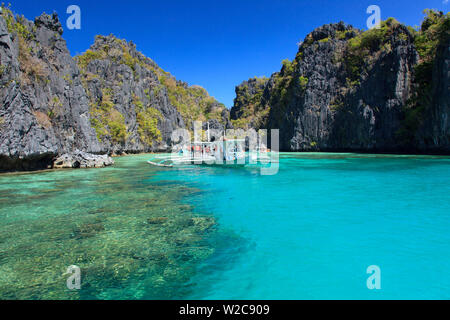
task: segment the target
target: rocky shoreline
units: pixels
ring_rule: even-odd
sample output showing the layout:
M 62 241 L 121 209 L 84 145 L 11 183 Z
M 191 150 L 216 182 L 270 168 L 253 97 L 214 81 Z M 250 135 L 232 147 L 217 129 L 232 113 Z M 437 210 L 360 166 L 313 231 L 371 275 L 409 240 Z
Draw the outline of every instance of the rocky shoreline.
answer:
M 59 157 L 54 161 L 53 168 L 57 169 L 70 168 L 100 168 L 110 166 L 114 164 L 114 160 L 110 156 L 106 155 L 94 155 L 77 150 L 72 153 L 65 154 Z
M 77 150 L 73 152 L 67 153 L 59 156 L 48 154 L 33 156 L 23 159 L 14 159 L 6 157 L 0 157 L 0 173 L 31 171 L 36 171 L 54 169 L 67 169 L 90 168 L 101 168 L 114 165 L 114 161 L 112 157 L 108 155 L 96 155 Z

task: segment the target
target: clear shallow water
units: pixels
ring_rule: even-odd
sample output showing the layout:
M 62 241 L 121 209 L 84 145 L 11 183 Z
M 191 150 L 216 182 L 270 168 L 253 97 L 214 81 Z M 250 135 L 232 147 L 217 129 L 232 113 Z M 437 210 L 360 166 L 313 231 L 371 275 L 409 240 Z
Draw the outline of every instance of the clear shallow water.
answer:
M 198 287 L 190 298 L 213 299 L 410 299 L 450 299 L 450 277 L 446 272 L 450 267 L 450 158 L 431 157 L 308 154 L 283 154 L 281 160 L 279 174 L 272 176 L 260 176 L 257 170 L 206 168 L 186 172 L 182 175 L 173 171 L 166 172 L 163 177 L 186 181 L 207 191 L 190 202 L 205 211 L 214 213 L 222 231 L 233 231 L 240 239 L 229 243 L 218 243 L 216 254 L 202 264 L 201 272 L 192 280 Z M 379 265 L 382 273 L 381 281 L 382 291 L 368 291 L 366 268 L 371 265 Z
M 209 256 L 215 250 L 204 240 L 212 233 L 215 222 L 211 216 L 200 216 L 194 213 L 191 206 L 182 202 L 183 198 L 190 197 L 201 191 L 168 181 L 155 180 L 155 174 L 141 156 L 120 159 L 114 168 L 58 171 L 28 174 L 0 175 L 0 299 L 169 299 L 182 298 L 191 291 L 188 281 L 195 273 L 198 262 Z M 82 291 L 67 291 L 65 272 L 70 265 L 80 266 L 82 274 Z
M 186 167 L 179 170 L 149 167 L 145 155 L 120 158 L 114 168 L 0 176 L 0 298 L 143 299 L 394 299 L 450 299 L 450 276 L 446 273 L 450 266 L 450 157 L 380 156 L 340 154 L 282 154 L 279 174 L 272 176 L 261 176 L 257 168 Z M 86 274 L 81 292 L 67 292 L 62 274 L 68 265 L 78 264 Z M 372 291 L 366 288 L 366 270 L 369 265 L 380 265 L 382 290 Z

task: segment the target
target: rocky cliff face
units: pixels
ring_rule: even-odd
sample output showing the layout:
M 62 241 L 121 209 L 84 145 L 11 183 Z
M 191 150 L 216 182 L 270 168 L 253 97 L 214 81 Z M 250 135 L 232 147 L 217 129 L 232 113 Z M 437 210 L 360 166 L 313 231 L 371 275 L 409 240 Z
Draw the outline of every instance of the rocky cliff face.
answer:
M 190 86 L 176 79 L 138 51 L 133 43 L 110 36 L 98 36 L 90 49 L 80 56 L 72 58 L 62 37 L 63 30 L 57 16 L 44 14 L 31 22 L 22 17 L 13 15 L 10 9 L 4 7 L 0 19 L 0 171 L 15 170 L 31 170 L 52 167 L 56 158 L 62 155 L 66 158 L 75 153 L 73 161 L 74 165 L 78 162 L 76 155 L 85 152 L 93 154 L 118 154 L 168 150 L 172 143 L 170 138 L 172 131 L 178 128 L 192 128 L 192 123 L 196 120 L 216 122 L 224 127 L 229 126 L 229 111 L 199 86 Z
M 226 128 L 229 124 L 229 112 L 224 105 L 219 103 L 200 86 L 189 86 L 163 70 L 154 62 L 136 50 L 136 46 L 131 42 L 127 42 L 111 36 L 97 36 L 93 45 L 82 55 L 75 58 L 81 73 L 82 83 L 88 96 L 90 111 L 90 120 L 100 142 L 103 153 L 135 153 L 153 151 L 168 151 L 172 145 L 171 135 L 174 130 L 182 127 L 192 131 L 194 121 L 216 121 Z
M 237 87 L 237 97 L 231 113 L 233 123 L 239 127 L 254 126 L 256 118 L 256 128 L 280 129 L 280 148 L 287 151 L 313 151 L 416 152 L 450 153 L 448 111 L 449 95 L 448 90 L 449 16 L 435 14 L 430 23 L 434 29 L 425 36 L 425 31 L 418 32 L 402 25 L 393 19 L 383 22 L 381 28 L 362 32 L 342 23 L 323 26 L 313 31 L 300 46 L 298 54 L 292 62 L 285 60 L 281 72 L 273 74 L 268 81 L 262 79 L 248 81 Z M 433 62 L 432 76 L 421 71 L 431 58 Z M 437 48 L 436 52 L 419 50 L 422 45 L 426 48 Z M 427 82 L 422 81 L 428 76 L 433 78 Z M 421 37 L 425 38 L 426 45 L 420 42 Z M 428 86 L 430 92 L 420 89 Z
M 170 140 L 171 131 L 185 126 L 182 116 L 170 102 L 167 90 L 160 82 L 156 71 L 158 67 L 154 62 L 137 51 L 135 45 L 111 36 L 106 37 L 97 36 L 94 43 L 88 51 L 77 59 L 83 85 L 88 98 L 90 120 L 101 146 L 101 153 L 133 153 L 156 150 L 167 150 Z
M 449 93 L 450 84 L 450 21 L 447 19 L 444 33 L 439 41 L 434 55 L 429 63 L 429 69 L 428 76 L 431 80 L 426 84 L 420 83 L 417 85 L 423 85 L 429 91 L 429 95 L 425 95 L 427 99 L 424 110 L 420 110 L 424 115 L 424 120 L 419 124 L 419 128 L 415 137 L 418 142 L 417 146 L 419 150 L 429 150 L 433 152 L 441 152 L 441 149 L 449 153 L 450 147 L 450 91 Z
M 333 111 L 333 124 L 330 137 L 323 147 L 334 149 L 393 152 L 401 151 L 402 147 L 397 135 L 402 123 L 404 109 L 411 94 L 414 66 L 417 62 L 418 56 L 413 44 L 413 38 L 407 28 L 392 21 L 391 25 L 386 26 L 388 32 L 384 36 L 381 46 L 370 52 L 369 59 L 361 65 L 362 74 L 355 78 L 356 83 L 347 87 L 341 81 L 341 87 L 348 88 L 348 91 L 341 95 L 334 96 L 331 104 Z M 338 73 L 345 74 L 349 61 L 345 61 L 345 55 L 350 53 L 345 53 Z
M 238 127 L 247 124 L 252 127 L 257 127 L 264 123 L 265 117 L 264 119 L 266 109 L 260 102 L 262 98 L 269 79 L 265 78 L 254 78 L 243 82 L 242 84 L 236 87 L 236 98 L 233 106 L 230 112 L 230 116 L 236 125 Z
M 430 10 L 419 32 L 402 25 L 393 19 L 384 20 L 380 28 L 363 32 L 343 23 L 322 26 L 307 36 L 293 61 L 284 60 L 282 69 L 268 78 L 252 78 L 237 87 L 234 106 L 230 112 L 199 86 L 190 86 L 161 69 L 156 63 L 139 52 L 133 43 L 110 36 L 97 36 L 93 45 L 83 55 L 72 58 L 62 37 L 62 27 L 57 16 L 44 14 L 31 22 L 14 14 L 4 7 L 0 19 L 0 171 L 41 169 L 53 166 L 56 159 L 65 167 L 110 164 L 110 159 L 91 156 L 169 150 L 172 144 L 171 133 L 178 128 L 193 129 L 194 121 L 209 122 L 211 129 L 246 128 L 280 129 L 280 149 L 288 151 L 346 151 L 450 153 L 449 89 L 450 39 L 450 17 Z
M 21 18 L 16 21 L 6 10 L 0 17 L 0 57 L 1 61 L 0 84 L 0 170 L 17 169 L 36 169 L 51 166 L 53 156 L 79 148 L 88 152 L 97 153 L 101 151 L 101 146 L 96 138 L 94 129 L 90 126 L 88 101 L 80 80 L 78 67 L 70 55 L 61 36 L 62 28 L 56 16 L 42 15 L 33 23 Z M 70 80 L 66 77 L 70 74 Z

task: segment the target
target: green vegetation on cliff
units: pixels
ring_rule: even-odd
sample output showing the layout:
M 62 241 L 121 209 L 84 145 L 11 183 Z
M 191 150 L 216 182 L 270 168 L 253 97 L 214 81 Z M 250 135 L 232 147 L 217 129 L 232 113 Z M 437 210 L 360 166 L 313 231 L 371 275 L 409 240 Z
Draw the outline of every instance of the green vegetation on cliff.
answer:
M 19 16 L 15 17 L 11 10 L 10 5 L 7 8 L 3 3 L 2 6 L 2 15 L 6 22 L 8 30 L 11 34 L 16 34 L 20 36 L 26 40 L 32 40 L 34 37 L 33 33 L 32 33 L 24 23 L 25 19 L 23 16 Z
M 155 141 L 160 142 L 162 139 L 162 135 L 158 127 L 158 122 L 163 119 L 161 112 L 158 110 L 149 106 L 145 107 L 144 105 L 137 96 L 133 96 L 133 100 L 136 110 L 136 118 L 138 125 L 138 133 L 141 140 L 145 145 L 151 146 Z
M 18 39 L 19 49 L 19 61 L 22 75 L 20 80 L 25 83 L 30 83 L 34 81 L 40 81 L 46 79 L 49 73 L 45 69 L 41 60 L 32 54 L 33 50 L 31 43 L 35 38 L 34 34 L 36 30 L 27 26 L 25 21 L 27 20 L 22 16 L 15 16 L 9 6 L 7 7 L 2 3 L 2 16 L 5 20 L 8 31 Z
M 112 141 L 118 143 L 124 143 L 127 138 L 127 129 L 124 117 L 121 113 L 114 108 L 114 104 L 111 99 L 112 95 L 112 90 L 108 89 L 102 89 L 102 100 L 91 104 L 91 124 L 96 131 L 99 141 L 102 141 L 106 137 L 111 137 Z
M 194 121 L 205 121 L 211 119 L 216 119 L 223 123 L 223 114 L 227 108 L 210 96 L 205 89 L 199 86 L 189 86 L 185 83 L 177 80 L 169 73 L 165 71 L 141 53 L 136 51 L 134 45 L 112 36 L 97 36 L 95 44 L 83 54 L 75 57 L 82 74 L 83 85 L 91 96 L 94 107 L 91 113 L 98 114 L 99 110 L 92 96 L 92 88 L 88 85 L 92 81 L 97 81 L 101 78 L 92 66 L 100 61 L 128 66 L 133 74 L 133 78 L 127 80 L 133 82 L 134 94 L 131 102 L 136 106 L 136 121 L 138 125 L 137 131 L 142 143 L 149 146 L 155 141 L 161 141 L 161 133 L 158 127 L 163 114 L 151 105 L 164 104 L 166 100 L 180 113 L 187 128 L 191 128 Z M 115 77 L 113 82 L 102 81 L 101 88 L 112 90 L 114 86 L 123 87 L 124 75 L 120 70 L 110 76 Z M 92 120 L 100 137 L 105 136 L 105 126 L 109 126 L 107 117 L 102 116 L 103 121 Z M 136 97 L 136 86 L 144 89 L 145 95 L 141 95 L 140 99 Z M 120 134 L 118 138 L 123 139 L 122 130 L 117 130 Z
M 249 126 L 260 128 L 267 125 L 280 126 L 286 118 L 292 119 L 292 113 L 297 104 L 301 105 L 305 93 L 312 85 L 309 77 L 320 70 L 307 70 L 316 63 L 310 59 L 314 55 L 323 55 L 324 50 L 333 50 L 334 57 L 332 62 L 338 73 L 334 70 L 336 80 L 340 82 L 338 91 L 333 93 L 328 107 L 334 115 L 344 112 L 350 112 L 346 98 L 348 94 L 355 94 L 357 88 L 370 78 L 381 58 L 394 60 L 400 52 L 392 50 L 400 47 L 405 48 L 403 54 L 407 54 L 414 61 L 414 49 L 418 51 L 419 61 L 411 70 L 407 70 L 414 78 L 410 101 L 405 105 L 401 128 L 397 134 L 397 138 L 402 145 L 414 142 L 417 131 L 423 123 L 427 108 L 431 107 L 432 95 L 433 67 L 441 46 L 448 46 L 450 34 L 450 15 L 433 10 L 425 10 L 425 18 L 419 31 L 404 25 L 393 18 L 382 21 L 380 27 L 365 31 L 361 31 L 345 25 L 324 26 L 308 35 L 300 47 L 296 57 L 293 61 L 286 59 L 282 61 L 282 70 L 274 75 L 261 86 L 253 78 L 236 87 L 236 98 L 231 114 L 234 126 L 245 128 Z
M 246 129 L 250 126 L 258 127 L 259 126 L 266 121 L 267 116 L 270 109 L 264 105 L 262 105 L 262 99 L 265 87 L 269 79 L 264 77 L 260 78 L 254 77 L 242 85 L 237 87 L 236 88 L 236 97 L 234 103 L 235 108 L 240 109 L 234 113 L 232 109 L 232 123 L 235 128 L 239 128 Z M 239 107 L 244 106 L 243 109 Z
M 270 114 L 274 118 L 281 117 L 285 112 L 290 98 L 292 94 L 303 95 L 309 83 L 309 79 L 303 74 L 299 74 L 298 69 L 298 65 L 302 60 L 303 52 L 299 52 L 293 61 L 286 59 L 282 61 L 282 68 L 280 72 L 272 75 L 271 79 L 264 77 L 260 78 L 256 77 L 248 80 L 236 88 L 236 98 L 234 102 L 234 106 L 231 112 L 233 127 L 245 129 L 251 127 L 258 129 L 267 127 Z M 263 96 L 267 89 L 268 95 Z M 299 87 L 299 90 L 294 90 Z
M 191 128 L 194 121 L 206 121 L 211 119 L 215 119 L 222 123 L 222 112 L 227 109 L 224 105 L 216 101 L 215 98 L 211 97 L 205 89 L 199 86 L 188 86 L 186 83 L 178 81 L 169 74 L 158 68 L 157 72 L 160 83 L 167 89 L 169 100 L 172 105 L 175 106 L 182 116 L 188 128 Z
M 398 21 L 393 18 L 390 18 L 385 21 L 382 21 L 379 28 L 374 28 L 364 32 L 361 32 L 349 40 L 347 46 L 343 59 L 348 76 L 348 82 L 350 86 L 358 85 L 360 80 L 361 74 L 369 72 L 371 67 L 372 58 L 376 57 L 376 53 L 381 51 L 388 52 L 391 50 L 392 46 L 393 35 L 396 34 L 403 40 L 407 40 L 407 35 L 403 31 L 398 29 L 401 25 Z
M 309 84 L 310 80 L 299 67 L 303 60 L 304 56 L 304 50 L 308 45 L 307 43 L 305 47 L 301 47 L 295 58 L 292 62 L 287 59 L 282 61 L 282 68 L 280 73 L 277 73 L 272 76 L 273 81 L 273 85 L 267 105 L 270 106 L 270 115 L 272 124 L 278 126 L 281 118 L 285 117 L 288 112 L 289 102 L 302 99 L 304 96 Z
M 438 52 L 439 47 L 442 45 L 448 46 L 450 35 L 450 13 L 444 14 L 441 12 L 426 9 L 424 12 L 426 16 L 419 31 L 413 32 L 414 38 L 414 43 L 420 57 L 420 61 L 415 67 L 415 91 L 408 104 L 405 109 L 405 117 L 402 128 L 398 131 L 398 136 L 401 141 L 408 144 L 413 143 L 416 133 L 423 123 L 426 111 L 431 107 L 432 101 L 432 91 L 433 69 Z

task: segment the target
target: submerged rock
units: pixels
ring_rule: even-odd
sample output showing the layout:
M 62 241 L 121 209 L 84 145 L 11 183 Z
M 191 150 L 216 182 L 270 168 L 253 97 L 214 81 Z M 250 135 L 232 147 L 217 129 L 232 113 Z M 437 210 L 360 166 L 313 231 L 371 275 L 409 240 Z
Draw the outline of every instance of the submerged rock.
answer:
M 123 170 L 89 170 L 85 172 L 74 171 L 69 174 L 58 172 L 4 177 L 4 189 L 0 194 L 0 214 L 4 217 L 0 226 L 0 299 L 95 299 L 174 299 L 186 297 L 191 291 L 190 281 L 197 275 L 199 264 L 214 253 L 216 232 L 215 228 L 205 229 L 209 225 L 215 225 L 215 220 L 209 217 L 198 216 L 183 203 L 186 196 L 193 194 L 197 191 L 184 187 L 155 183 L 149 186 L 145 169 L 129 169 L 125 175 Z M 72 265 L 80 266 L 82 278 L 81 290 L 69 291 L 66 286 L 68 275 L 65 270 Z M 157 199 L 157 204 L 150 208 L 143 207 L 150 197 Z M 29 204 L 27 210 L 23 210 L 23 203 Z M 18 215 L 8 215 L 7 212 L 17 212 Z M 21 183 L 9 183 L 17 179 Z
M 74 237 L 77 239 L 83 239 L 90 238 L 95 236 L 99 233 L 105 230 L 104 225 L 100 222 L 95 222 L 93 223 L 87 223 L 82 225 L 74 230 Z
M 156 218 L 151 218 L 147 219 L 147 223 L 151 225 L 158 225 L 163 224 L 167 222 L 168 218 L 162 217 L 154 217 Z
M 114 164 L 114 160 L 110 156 L 106 155 L 95 155 L 84 152 L 78 150 L 72 153 L 66 154 L 59 157 L 54 161 L 53 168 L 59 169 L 64 168 L 98 168 L 110 166 Z

